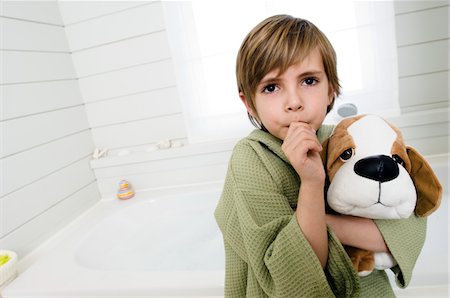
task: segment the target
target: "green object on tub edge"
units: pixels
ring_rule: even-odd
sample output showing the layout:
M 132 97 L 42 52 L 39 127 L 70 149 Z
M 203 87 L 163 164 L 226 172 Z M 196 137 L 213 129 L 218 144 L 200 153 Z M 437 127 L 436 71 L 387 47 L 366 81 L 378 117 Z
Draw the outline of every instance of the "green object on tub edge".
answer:
M 6 255 L 0 255 L 0 266 L 4 265 L 6 263 L 11 259 L 10 256 Z

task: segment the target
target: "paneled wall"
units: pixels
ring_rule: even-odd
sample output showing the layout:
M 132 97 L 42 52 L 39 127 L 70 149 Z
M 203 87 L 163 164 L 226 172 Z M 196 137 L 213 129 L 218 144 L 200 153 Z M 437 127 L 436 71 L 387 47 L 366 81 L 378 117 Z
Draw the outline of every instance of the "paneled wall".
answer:
M 118 149 L 153 143 L 167 139 L 182 139 L 186 137 L 185 125 L 176 87 L 176 81 L 165 26 L 162 3 L 158 1 L 132 2 L 102 2 L 60 1 L 60 7 L 73 60 L 95 145 L 99 148 Z
M 0 55 L 2 70 L 0 81 L 1 109 L 0 121 L 1 137 L 0 164 L 1 173 L 0 196 L 0 248 L 15 250 L 22 257 L 101 198 L 89 162 L 94 146 L 70 54 L 57 2 L 2 1 L 0 21 L 1 34 Z
M 109 149 L 109 157 L 92 162 L 101 196 L 109 199 L 114 197 L 120 180 L 128 179 L 137 191 L 149 188 L 162 187 L 199 182 L 203 182 L 218 175 L 211 172 L 208 163 L 218 164 L 217 160 L 206 155 L 201 157 L 197 151 L 193 160 L 188 156 L 173 155 L 171 150 L 163 152 L 164 160 L 159 160 L 159 152 L 148 152 L 144 149 L 163 140 L 185 140 L 187 133 L 179 96 L 164 14 L 163 2 L 157 1 L 131 2 L 103 2 L 59 1 L 60 8 L 74 65 L 93 138 L 96 148 Z M 116 157 L 122 148 L 130 151 L 130 156 Z M 220 174 L 225 171 L 221 167 Z M 183 152 L 186 148 L 177 150 Z
M 449 152 L 449 88 L 449 1 L 395 1 L 396 34 L 398 53 L 399 87 L 399 100 L 402 114 L 400 118 L 394 120 L 402 129 L 408 144 L 415 146 L 424 154 L 440 154 Z

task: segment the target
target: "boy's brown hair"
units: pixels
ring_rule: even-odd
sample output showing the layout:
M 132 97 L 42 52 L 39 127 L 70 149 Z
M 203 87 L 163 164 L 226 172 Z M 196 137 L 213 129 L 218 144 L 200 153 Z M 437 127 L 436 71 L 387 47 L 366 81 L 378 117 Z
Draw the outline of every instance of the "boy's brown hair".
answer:
M 325 35 L 313 24 L 306 20 L 286 15 L 276 15 L 266 19 L 260 23 L 247 35 L 242 44 L 237 57 L 236 71 L 238 90 L 244 97 L 251 109 L 256 112 L 254 104 L 254 97 L 256 93 L 256 88 L 265 75 L 273 70 L 278 69 L 280 74 L 285 72 L 289 66 L 301 61 L 311 52 L 317 47 L 320 52 L 327 77 L 334 94 L 333 100 L 327 110 L 327 114 L 332 109 L 335 97 L 339 96 L 340 92 L 340 88 L 337 70 L 336 54 L 331 44 Z M 250 120 L 257 126 L 261 126 L 260 123 L 249 114 Z

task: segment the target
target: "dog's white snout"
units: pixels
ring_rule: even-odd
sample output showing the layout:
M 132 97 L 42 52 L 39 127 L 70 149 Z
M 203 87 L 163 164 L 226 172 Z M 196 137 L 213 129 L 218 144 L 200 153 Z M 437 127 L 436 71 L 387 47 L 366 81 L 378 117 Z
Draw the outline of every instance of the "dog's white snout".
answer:
M 397 162 L 390 157 L 385 155 L 375 155 L 360 160 L 355 163 L 354 168 L 355 173 L 363 177 L 383 183 L 395 179 L 399 174 L 399 170 Z

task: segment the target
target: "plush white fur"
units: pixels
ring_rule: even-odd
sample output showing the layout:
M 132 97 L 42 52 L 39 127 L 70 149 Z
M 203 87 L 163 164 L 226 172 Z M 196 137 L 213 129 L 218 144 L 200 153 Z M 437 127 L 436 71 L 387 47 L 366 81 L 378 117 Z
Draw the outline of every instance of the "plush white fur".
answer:
M 398 177 L 390 181 L 381 183 L 358 175 L 354 170 L 355 163 L 364 158 L 375 155 L 382 155 L 391 156 L 391 152 L 393 144 L 397 137 L 396 132 L 382 119 L 376 116 L 369 115 L 358 120 L 349 126 L 347 130 L 353 139 L 356 146 L 354 155 L 342 165 L 342 166 L 337 172 L 328 189 L 327 198 L 329 206 L 339 213 L 376 219 L 393 219 L 406 218 L 410 216 L 414 210 L 417 198 L 414 183 L 405 168 L 399 165 L 399 173 Z

